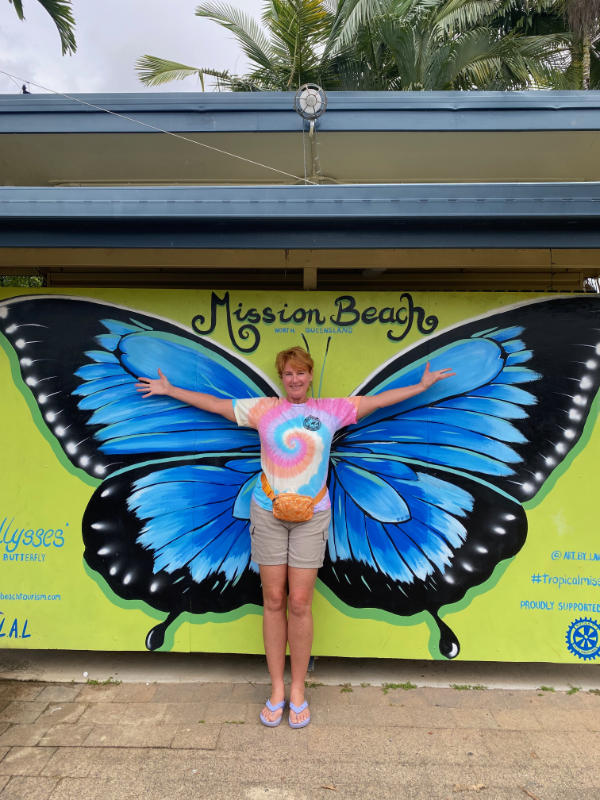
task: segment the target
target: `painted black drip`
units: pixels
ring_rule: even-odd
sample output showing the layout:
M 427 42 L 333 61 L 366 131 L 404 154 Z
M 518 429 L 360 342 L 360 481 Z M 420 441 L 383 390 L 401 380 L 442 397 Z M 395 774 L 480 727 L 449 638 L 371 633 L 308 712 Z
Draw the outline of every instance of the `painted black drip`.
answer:
M 157 650 L 159 648 L 164 644 L 165 635 L 168 628 L 175 620 L 179 615 L 180 611 L 172 611 L 164 621 L 150 630 L 147 635 L 145 642 L 146 648 L 151 651 Z
M 441 653 L 445 658 L 452 659 L 457 657 L 460 651 L 460 645 L 458 639 L 455 634 L 449 626 L 441 620 L 437 612 L 431 612 L 431 614 L 438 627 L 440 635 L 439 642 L 439 649 Z

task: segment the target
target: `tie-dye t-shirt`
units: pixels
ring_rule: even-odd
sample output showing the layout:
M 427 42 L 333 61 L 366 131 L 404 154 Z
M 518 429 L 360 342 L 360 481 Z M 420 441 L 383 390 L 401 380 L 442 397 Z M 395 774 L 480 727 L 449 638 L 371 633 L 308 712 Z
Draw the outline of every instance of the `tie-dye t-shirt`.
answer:
M 331 442 L 334 434 L 339 429 L 357 421 L 357 413 L 360 397 L 309 399 L 305 404 L 293 404 L 284 398 L 268 398 L 233 399 L 235 417 L 238 425 L 256 428 L 259 433 L 261 445 L 261 466 L 275 494 L 283 492 L 292 492 L 315 497 L 326 483 Z M 261 507 L 270 510 L 273 504 L 263 491 L 258 480 L 252 497 Z M 331 505 L 328 494 L 314 507 L 316 511 L 324 510 Z

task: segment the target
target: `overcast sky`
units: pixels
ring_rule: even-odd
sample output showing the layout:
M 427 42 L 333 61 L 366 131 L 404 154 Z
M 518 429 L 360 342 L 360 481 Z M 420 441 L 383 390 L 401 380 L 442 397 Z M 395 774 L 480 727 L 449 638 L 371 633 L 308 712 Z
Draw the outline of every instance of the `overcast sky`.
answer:
M 162 91 L 201 91 L 201 85 L 195 77 L 173 82 L 154 89 L 144 87 L 137 78 L 134 67 L 136 59 L 145 54 L 171 59 L 193 66 L 226 69 L 238 73 L 244 71 L 247 63 L 243 54 L 229 33 L 211 21 L 194 16 L 198 0 L 74 0 L 73 9 L 76 22 L 77 53 L 73 56 L 62 56 L 58 33 L 50 17 L 36 0 L 22 0 L 26 19 L 20 22 L 9 0 L 0 0 L 0 69 L 60 92 L 139 92 Z M 232 0 L 231 5 L 242 9 L 259 21 L 264 0 Z M 0 74 L 0 93 L 12 94 L 20 91 L 21 83 Z M 31 92 L 43 91 L 30 85 Z

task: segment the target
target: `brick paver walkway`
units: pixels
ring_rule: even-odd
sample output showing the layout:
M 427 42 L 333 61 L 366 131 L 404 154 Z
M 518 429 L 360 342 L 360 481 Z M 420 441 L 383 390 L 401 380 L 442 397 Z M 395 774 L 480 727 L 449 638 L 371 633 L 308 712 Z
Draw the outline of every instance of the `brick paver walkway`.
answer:
M 291 730 L 285 722 L 277 729 L 266 729 L 257 721 L 267 687 L 245 683 L 131 684 L 98 685 L 4 681 L 0 683 L 0 800 L 41 800 L 227 798 L 300 800 L 316 798 L 385 798 L 521 800 L 597 800 L 600 796 L 600 696 L 593 691 L 498 690 L 311 685 L 308 691 L 314 720 L 305 730 Z

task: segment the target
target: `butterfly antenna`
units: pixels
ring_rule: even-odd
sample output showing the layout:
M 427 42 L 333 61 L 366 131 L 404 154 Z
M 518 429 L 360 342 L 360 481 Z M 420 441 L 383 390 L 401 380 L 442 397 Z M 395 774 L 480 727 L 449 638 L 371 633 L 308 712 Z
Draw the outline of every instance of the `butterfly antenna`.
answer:
M 320 375 L 319 387 L 318 392 L 318 396 L 320 399 L 321 395 L 322 383 L 323 381 L 325 366 L 331 340 L 332 336 L 328 336 L 327 340 L 325 352 L 323 359 L 323 363 Z
M 303 333 L 302 335 L 301 333 L 301 337 L 305 345 L 306 349 L 310 356 L 310 348 L 307 340 Z M 311 395 L 314 399 L 314 388 L 311 382 L 311 388 L 310 386 L 311 391 Z

